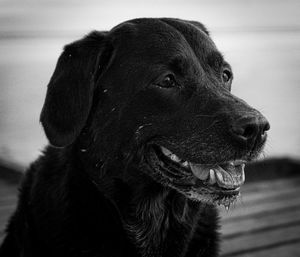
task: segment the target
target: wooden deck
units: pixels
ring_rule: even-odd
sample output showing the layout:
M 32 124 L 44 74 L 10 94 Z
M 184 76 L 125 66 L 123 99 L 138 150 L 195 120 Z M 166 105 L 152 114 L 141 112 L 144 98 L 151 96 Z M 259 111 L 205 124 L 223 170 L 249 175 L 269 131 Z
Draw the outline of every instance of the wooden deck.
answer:
M 231 210 L 227 211 L 221 207 L 222 239 L 221 256 L 226 257 L 258 257 L 262 256 L 283 257 L 300 256 L 300 177 L 293 177 L 284 179 L 276 179 L 266 182 L 259 182 L 247 184 L 243 187 L 242 197 Z M 4 228 L 9 216 L 15 208 L 17 191 L 16 184 L 1 179 L 0 182 L 0 243 L 3 239 L 4 235 Z
M 299 185 L 300 181 L 300 177 L 293 177 L 286 179 L 277 179 L 267 182 L 258 182 L 249 184 L 244 186 L 241 200 L 232 211 L 222 211 L 222 235 L 223 239 L 222 250 L 222 256 L 257 257 L 263 256 L 282 257 L 300 256 L 300 189 Z

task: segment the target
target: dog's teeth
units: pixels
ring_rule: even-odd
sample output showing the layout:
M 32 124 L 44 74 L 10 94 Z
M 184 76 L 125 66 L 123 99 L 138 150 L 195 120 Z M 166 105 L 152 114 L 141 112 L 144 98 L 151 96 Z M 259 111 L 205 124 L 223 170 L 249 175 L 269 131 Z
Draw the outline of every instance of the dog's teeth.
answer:
M 168 156 L 172 155 L 172 152 L 166 148 L 165 147 L 161 147 L 161 149 L 164 155 Z
M 229 210 L 230 206 L 230 202 L 226 202 L 225 201 L 224 206 L 227 212 Z
M 242 175 L 241 173 L 241 180 L 243 184 L 245 181 L 245 174 L 244 170 L 245 164 L 242 164 L 242 173 L 241 171 Z
M 171 152 L 171 151 L 164 147 L 161 147 L 161 150 L 164 155 L 168 157 L 173 161 L 177 162 L 181 162 L 181 159 L 176 155 Z M 184 164 L 186 162 L 182 163 L 184 166 L 187 165 L 188 167 L 188 163 Z
M 209 172 L 209 184 L 211 184 L 211 185 L 216 183 L 216 179 L 214 170 L 212 169 L 210 169 Z
M 217 171 L 216 171 L 215 175 L 217 176 L 218 181 L 223 181 L 224 180 L 223 177 L 222 173 Z
M 185 167 L 188 167 L 189 165 L 188 161 L 186 161 L 181 164 Z
M 177 156 L 174 154 L 173 153 L 170 157 L 172 161 L 179 162 L 182 160 Z

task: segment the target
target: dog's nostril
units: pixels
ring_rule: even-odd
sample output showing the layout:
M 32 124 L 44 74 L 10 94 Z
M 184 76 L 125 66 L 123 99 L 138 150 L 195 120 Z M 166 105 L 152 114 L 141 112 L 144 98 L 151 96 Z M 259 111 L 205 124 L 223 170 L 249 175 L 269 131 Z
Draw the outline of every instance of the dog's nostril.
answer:
M 251 138 L 255 133 L 256 135 L 256 132 L 257 130 L 255 125 L 249 124 L 251 125 L 247 125 L 244 129 L 242 136 L 246 138 Z
M 262 121 L 261 129 L 262 128 L 260 132 L 261 136 L 261 140 L 265 140 L 267 137 L 267 132 L 270 128 L 270 125 L 266 119 L 263 123 Z
M 270 125 L 268 121 L 265 121 L 262 127 L 263 127 L 262 132 L 262 133 L 260 134 L 265 135 L 268 130 L 270 129 Z
M 256 124 L 254 123 L 243 123 L 241 124 L 235 124 L 232 128 L 232 132 L 233 130 L 234 135 L 240 139 L 245 140 L 245 141 L 252 138 L 257 134 L 258 130 L 258 128 Z

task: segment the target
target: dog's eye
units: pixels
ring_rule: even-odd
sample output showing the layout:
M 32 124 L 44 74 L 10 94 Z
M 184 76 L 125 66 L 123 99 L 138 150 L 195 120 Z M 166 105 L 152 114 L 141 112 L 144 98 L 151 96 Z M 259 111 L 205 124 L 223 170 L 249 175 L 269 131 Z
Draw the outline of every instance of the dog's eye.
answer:
M 171 88 L 176 86 L 176 83 L 174 75 L 170 74 L 166 76 L 165 76 L 163 80 L 157 84 L 159 87 L 166 88 Z
M 224 83 L 228 83 L 231 79 L 232 78 L 232 74 L 231 71 L 227 70 L 224 70 L 222 75 L 222 79 Z

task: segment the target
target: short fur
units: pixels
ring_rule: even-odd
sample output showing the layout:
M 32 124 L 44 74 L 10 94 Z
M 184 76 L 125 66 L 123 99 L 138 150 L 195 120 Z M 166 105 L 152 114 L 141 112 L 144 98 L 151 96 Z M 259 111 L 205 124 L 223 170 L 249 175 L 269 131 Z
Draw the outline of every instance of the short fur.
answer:
M 113 257 L 193 257 L 198 256 L 215 257 L 218 252 L 218 217 L 216 209 L 211 203 L 193 201 L 169 186 L 154 179 L 143 161 L 148 142 L 153 142 L 166 146 L 183 158 L 199 163 L 215 163 L 245 155 L 250 149 L 235 141 L 228 131 L 233 121 L 246 114 L 260 116 L 258 112 L 230 93 L 230 87 L 222 82 L 222 68 L 225 62 L 210 38 L 205 27 L 198 22 L 164 18 L 166 19 L 137 19 L 122 23 L 108 32 L 94 32 L 80 40 L 66 46 L 58 61 L 55 71 L 49 83 L 46 99 L 41 115 L 41 121 L 51 145 L 46 148 L 41 157 L 30 166 L 21 185 L 18 206 L 8 225 L 6 237 L 0 251 L 1 257 L 60 257 L 90 256 Z M 177 78 L 176 88 L 161 87 L 162 78 L 169 73 L 175 74 Z

